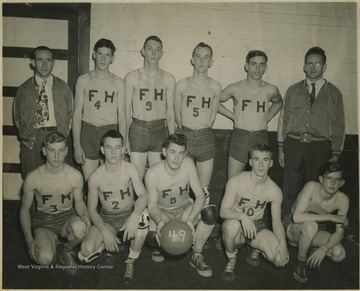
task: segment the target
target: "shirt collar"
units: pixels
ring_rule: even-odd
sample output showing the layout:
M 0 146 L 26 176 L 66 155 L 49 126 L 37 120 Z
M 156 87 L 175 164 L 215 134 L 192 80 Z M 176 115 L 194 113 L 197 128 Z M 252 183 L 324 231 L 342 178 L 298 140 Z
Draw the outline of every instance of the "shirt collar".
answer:
M 46 87 L 50 87 L 50 88 L 52 87 L 54 78 L 52 74 L 46 79 Z M 38 86 L 42 86 L 41 85 L 44 80 L 45 79 L 43 79 L 37 75 L 35 73 L 35 80 Z
M 308 87 L 311 87 L 311 84 L 313 83 L 317 84 L 315 85 L 317 88 L 321 88 L 325 83 L 325 79 L 323 78 L 319 79 L 319 80 L 315 82 L 311 82 L 309 79 L 306 79 L 306 83 Z

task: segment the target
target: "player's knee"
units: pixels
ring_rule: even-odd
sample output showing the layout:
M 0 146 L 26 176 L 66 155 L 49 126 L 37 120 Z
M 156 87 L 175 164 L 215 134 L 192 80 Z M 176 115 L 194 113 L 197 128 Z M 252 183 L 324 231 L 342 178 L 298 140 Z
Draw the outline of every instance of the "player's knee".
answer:
M 223 222 L 222 229 L 224 235 L 226 236 L 235 237 L 239 232 L 241 228 L 241 226 L 240 221 L 239 221 L 235 219 L 228 219 Z
M 346 255 L 345 249 L 341 246 L 334 246 L 332 250 L 331 259 L 335 262 L 341 262 L 345 259 Z
M 83 221 L 79 219 L 72 221 L 71 226 L 70 224 L 72 234 L 78 239 L 83 239 L 85 235 L 87 227 L 86 223 Z
M 302 234 L 307 236 L 311 238 L 315 237 L 318 231 L 318 224 L 315 222 L 304 222 L 302 228 L 301 227 L 301 232 Z
M 49 252 L 39 252 L 37 256 L 37 260 L 40 265 L 49 265 L 53 262 L 55 254 L 53 254 Z
M 141 215 L 139 219 L 137 234 L 137 236 L 147 236 L 149 229 L 150 217 L 146 208 L 143 213 Z
M 213 203 L 212 205 L 208 205 L 204 207 L 201 211 L 201 221 L 202 221 L 207 225 L 215 225 L 217 221 L 218 217 L 218 215 L 216 207 Z

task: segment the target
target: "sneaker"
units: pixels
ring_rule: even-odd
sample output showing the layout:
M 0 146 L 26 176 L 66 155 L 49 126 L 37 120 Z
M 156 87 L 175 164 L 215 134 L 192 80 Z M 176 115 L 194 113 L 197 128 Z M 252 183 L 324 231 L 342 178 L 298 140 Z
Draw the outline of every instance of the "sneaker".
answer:
M 78 274 L 79 270 L 78 271 L 78 266 L 75 259 L 75 252 L 73 251 L 69 252 L 68 250 L 67 252 L 65 246 L 60 256 L 60 260 L 63 265 L 65 266 L 65 270 L 67 274 L 71 275 L 75 275 Z
M 158 250 L 154 250 L 152 253 L 152 260 L 159 263 L 164 261 L 164 257 L 160 251 Z
M 205 205 L 209 205 L 210 201 L 210 193 L 208 187 L 204 187 L 203 189 L 205 196 Z
M 126 265 L 124 274 L 123 279 L 123 286 L 127 287 L 131 287 L 135 281 L 134 278 L 135 265 L 136 261 L 135 259 L 128 258 L 125 262 Z
M 204 277 L 211 277 L 212 275 L 212 271 L 210 267 L 204 262 L 204 258 L 202 254 L 198 253 L 194 253 L 191 257 L 190 261 L 190 265 L 195 268 L 197 269 L 198 274 Z
M 222 238 L 220 235 L 219 237 L 215 239 L 215 246 L 216 250 L 221 251 L 223 251 L 223 243 Z
M 229 258 L 224 271 L 222 277 L 225 281 L 233 281 L 235 278 L 235 274 L 234 272 L 237 260 L 236 256 L 235 258 Z
M 253 266 L 259 266 L 260 262 L 260 258 L 259 257 L 260 251 L 250 247 L 248 249 L 248 253 L 246 259 L 247 263 Z
M 306 283 L 307 282 L 306 265 L 306 261 L 301 261 L 298 259 L 296 259 L 295 265 L 293 273 L 294 278 L 298 281 L 302 283 Z

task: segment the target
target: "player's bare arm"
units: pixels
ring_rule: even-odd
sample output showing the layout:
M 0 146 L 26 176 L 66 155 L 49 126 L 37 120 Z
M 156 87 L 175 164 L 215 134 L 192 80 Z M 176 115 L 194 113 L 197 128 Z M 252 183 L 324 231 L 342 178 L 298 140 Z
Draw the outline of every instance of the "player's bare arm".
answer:
M 124 138 L 124 142 L 126 150 L 130 151 L 131 150 L 127 147 L 128 143 L 127 136 L 128 138 L 128 131 L 126 109 L 126 101 L 125 88 L 125 84 L 123 79 L 119 77 L 116 77 L 116 84 L 118 95 L 118 123 L 118 127 L 120 132 Z
M 183 92 L 185 91 L 185 87 L 187 83 L 185 78 L 177 82 L 175 89 L 175 115 L 176 121 L 178 128 L 182 128 L 181 106 L 181 104 L 183 96 Z
M 234 121 L 235 117 L 235 116 L 234 112 L 231 111 L 225 107 L 222 103 L 227 101 L 231 98 L 234 98 L 235 94 L 236 86 L 236 84 L 230 84 L 223 90 L 222 90 L 220 98 L 221 103 L 219 105 L 218 112 L 226 117 L 227 117 L 233 121 Z
M 211 127 L 215 121 L 216 115 L 217 114 L 220 102 L 221 92 L 221 85 L 218 81 L 212 80 L 211 84 L 212 88 L 212 90 L 214 93 L 214 97 L 212 106 L 211 123 Z
M 85 154 L 81 146 L 80 137 L 81 134 L 82 118 L 85 90 L 88 80 L 87 75 L 81 75 L 78 79 L 76 83 L 75 89 L 75 93 L 74 110 L 72 126 L 73 137 L 74 151 L 74 155 L 75 159 L 78 164 L 85 164 L 86 159 Z
M 134 190 L 138 198 L 135 203 L 133 212 L 129 217 L 126 222 L 123 239 L 125 240 L 134 238 L 137 232 L 138 227 L 138 223 L 140 216 L 143 212 L 148 204 L 148 200 L 145 188 L 140 178 L 137 168 L 133 164 L 126 162 L 123 163 L 126 165 L 126 170 L 129 175 Z
M 269 84 L 266 88 L 267 92 L 268 100 L 272 103 L 268 111 L 267 116 L 267 122 L 268 122 L 281 110 L 283 103 L 283 101 L 279 91 L 277 87 Z
M 166 108 L 167 106 L 166 115 L 167 126 L 168 128 L 169 134 L 173 134 L 175 131 L 175 111 L 174 107 L 175 97 L 175 84 L 176 82 L 174 76 L 169 73 L 165 73 L 165 83 L 167 86 L 167 91 Z
M 132 117 L 132 100 L 135 83 L 137 78 L 136 73 L 136 71 L 132 71 L 127 74 L 125 78 L 125 99 L 126 109 L 127 129 L 131 126 L 130 125 Z M 128 142 L 129 140 L 128 135 L 126 139 Z

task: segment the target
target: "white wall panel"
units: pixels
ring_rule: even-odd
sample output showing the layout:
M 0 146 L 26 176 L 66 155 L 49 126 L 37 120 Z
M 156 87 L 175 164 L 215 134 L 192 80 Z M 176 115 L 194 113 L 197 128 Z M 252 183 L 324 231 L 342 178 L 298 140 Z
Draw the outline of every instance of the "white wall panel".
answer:
M 7 98 L 7 97 L 2 99 L 3 101 L 2 103 L 3 125 L 13 125 L 13 98 Z
M 21 174 L 9 173 L 3 173 L 2 180 L 2 187 L 3 199 L 6 200 L 20 200 L 20 193 L 23 182 L 21 176 Z
M 20 144 L 16 136 L 4 136 L 3 139 L 3 162 L 6 163 L 20 163 L 20 155 L 19 157 L 20 149 Z

